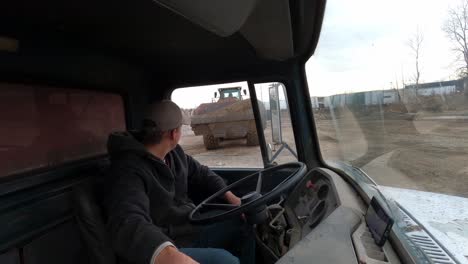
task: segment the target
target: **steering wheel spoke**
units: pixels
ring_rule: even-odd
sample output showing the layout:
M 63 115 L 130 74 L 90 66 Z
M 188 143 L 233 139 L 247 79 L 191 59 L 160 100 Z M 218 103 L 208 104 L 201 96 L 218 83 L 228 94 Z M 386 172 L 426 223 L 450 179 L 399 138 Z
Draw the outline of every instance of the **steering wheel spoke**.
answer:
M 260 194 L 261 194 L 261 192 L 263 181 L 262 172 L 261 170 L 258 174 L 257 182 L 256 186 L 256 190 L 255 191 Z
M 234 209 L 238 207 L 239 206 L 231 204 L 213 203 L 206 203 L 202 204 L 202 206 L 203 209 L 220 210 L 230 210 Z

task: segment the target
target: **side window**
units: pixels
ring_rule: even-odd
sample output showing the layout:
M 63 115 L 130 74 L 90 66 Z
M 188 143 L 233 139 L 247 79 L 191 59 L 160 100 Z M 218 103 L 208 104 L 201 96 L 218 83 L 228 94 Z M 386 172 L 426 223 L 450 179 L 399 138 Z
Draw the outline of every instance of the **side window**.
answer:
M 296 146 L 291 121 L 289 107 L 284 84 L 277 82 L 272 82 L 270 83 L 263 83 L 255 84 L 255 90 L 259 104 L 261 114 L 268 154 L 269 163 L 273 163 L 280 164 L 293 161 L 297 161 Z
M 125 130 L 125 123 L 123 103 L 120 95 L 73 89 L 42 87 L 24 85 L 0 83 L 0 160 L 2 160 L 0 167 L 0 177 L 6 176 L 34 169 L 54 166 L 65 162 L 106 154 L 106 142 L 109 133 L 115 130 Z
M 171 98 L 191 119 L 190 125 L 183 125 L 183 134 L 180 144 L 187 154 L 191 155 L 201 163 L 210 167 L 253 168 L 263 168 L 263 163 L 250 96 L 246 82 L 194 87 L 176 89 L 172 94 Z

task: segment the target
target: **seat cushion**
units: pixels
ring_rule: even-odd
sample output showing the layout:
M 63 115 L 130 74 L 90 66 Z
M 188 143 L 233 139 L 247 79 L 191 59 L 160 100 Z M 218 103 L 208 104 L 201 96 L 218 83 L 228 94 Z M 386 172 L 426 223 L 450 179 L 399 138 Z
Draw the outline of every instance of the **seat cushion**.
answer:
M 81 237 L 87 249 L 89 259 L 91 264 L 116 264 L 116 257 L 111 246 L 109 236 L 106 230 L 103 214 L 98 201 L 97 196 L 98 191 L 102 190 L 99 185 L 96 179 L 92 179 L 81 183 L 74 187 L 73 194 L 75 205 L 75 217 L 80 230 Z

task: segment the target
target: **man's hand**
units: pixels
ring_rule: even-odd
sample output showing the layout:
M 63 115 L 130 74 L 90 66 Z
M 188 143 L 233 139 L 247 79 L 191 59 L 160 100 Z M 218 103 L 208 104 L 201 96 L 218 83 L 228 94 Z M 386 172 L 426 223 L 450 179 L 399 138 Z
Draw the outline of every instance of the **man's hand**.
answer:
M 227 192 L 226 192 L 224 196 L 227 202 L 229 202 L 231 204 L 239 206 L 241 205 L 241 199 L 235 195 L 230 191 L 229 191 Z
M 155 259 L 155 263 L 152 264 L 170 264 L 174 263 L 183 264 L 200 264 L 188 256 L 179 251 L 178 249 L 172 246 L 167 246 L 167 247 L 163 249 Z
M 231 204 L 238 206 L 242 205 L 241 204 L 241 199 L 235 195 L 230 191 L 227 191 L 224 196 L 227 201 Z M 244 213 L 242 213 L 241 216 L 242 220 L 246 221 L 246 218 Z

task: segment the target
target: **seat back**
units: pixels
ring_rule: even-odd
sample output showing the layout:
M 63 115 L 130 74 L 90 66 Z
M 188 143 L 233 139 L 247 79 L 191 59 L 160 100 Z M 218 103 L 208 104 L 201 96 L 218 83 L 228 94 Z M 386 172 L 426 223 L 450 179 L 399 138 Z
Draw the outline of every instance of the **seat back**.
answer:
M 74 185 L 73 194 L 75 213 L 75 217 L 78 224 L 83 242 L 86 246 L 90 263 L 95 264 L 116 264 L 116 257 L 111 246 L 110 239 L 106 229 L 102 210 L 99 203 L 99 190 L 104 190 L 100 187 L 99 180 L 94 178 L 94 179 L 85 181 L 75 186 Z

